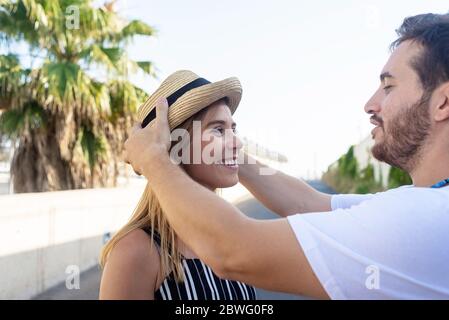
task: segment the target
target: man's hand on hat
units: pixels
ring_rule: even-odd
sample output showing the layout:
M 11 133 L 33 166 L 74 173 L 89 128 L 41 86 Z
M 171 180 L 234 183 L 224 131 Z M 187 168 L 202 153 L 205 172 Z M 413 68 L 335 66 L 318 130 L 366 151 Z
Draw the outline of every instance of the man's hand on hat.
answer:
M 144 174 L 154 166 L 163 157 L 168 157 L 168 151 L 171 143 L 169 126 L 168 121 L 168 104 L 166 98 L 161 98 L 156 105 L 156 119 L 144 128 L 141 128 L 140 123 L 136 124 L 132 129 L 127 139 L 124 144 L 124 158 L 126 163 L 130 164 L 138 175 Z

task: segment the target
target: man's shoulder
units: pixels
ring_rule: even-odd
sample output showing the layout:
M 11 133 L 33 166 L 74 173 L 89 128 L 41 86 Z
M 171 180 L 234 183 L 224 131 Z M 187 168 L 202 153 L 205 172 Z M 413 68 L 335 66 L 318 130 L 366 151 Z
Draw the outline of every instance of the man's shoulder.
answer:
M 387 191 L 377 193 L 376 195 L 388 195 L 392 194 L 396 195 L 413 196 L 442 196 L 446 197 L 449 192 L 449 187 L 443 188 L 418 187 L 416 187 L 413 185 L 405 185 L 399 187 L 386 190 Z
M 404 208 L 408 210 L 417 209 L 421 210 L 423 207 L 432 208 L 443 206 L 449 209 L 449 189 L 447 188 L 444 190 L 440 189 L 416 187 L 412 185 L 407 185 L 374 194 L 372 198 L 364 203 L 368 205 L 387 207 Z

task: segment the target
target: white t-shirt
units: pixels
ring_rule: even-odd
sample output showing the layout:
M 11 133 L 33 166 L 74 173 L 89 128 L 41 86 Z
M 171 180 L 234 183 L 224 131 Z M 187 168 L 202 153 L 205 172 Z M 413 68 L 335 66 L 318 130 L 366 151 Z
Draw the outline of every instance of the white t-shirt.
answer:
M 287 218 L 311 266 L 323 287 L 332 299 L 449 299 L 449 186 L 437 189 L 406 186 L 387 191 L 368 195 L 332 195 L 332 212 L 297 214 Z

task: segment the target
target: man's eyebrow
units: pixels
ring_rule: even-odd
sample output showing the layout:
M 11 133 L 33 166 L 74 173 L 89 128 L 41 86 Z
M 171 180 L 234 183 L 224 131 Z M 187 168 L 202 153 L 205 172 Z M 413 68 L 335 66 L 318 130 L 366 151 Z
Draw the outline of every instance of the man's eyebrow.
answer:
M 226 121 L 220 120 L 214 120 L 210 122 L 205 126 L 208 127 L 212 125 L 217 124 L 226 125 Z M 234 122 L 232 122 L 232 127 L 235 127 L 236 125 L 236 123 Z
M 394 76 L 388 72 L 383 72 L 380 76 L 380 80 L 382 83 L 385 79 L 386 78 L 394 78 Z

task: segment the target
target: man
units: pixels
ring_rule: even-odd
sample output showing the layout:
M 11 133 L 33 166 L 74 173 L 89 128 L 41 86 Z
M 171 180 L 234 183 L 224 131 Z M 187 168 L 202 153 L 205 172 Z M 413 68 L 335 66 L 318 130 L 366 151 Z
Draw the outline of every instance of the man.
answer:
M 399 38 L 392 44 L 393 51 L 380 76 L 380 86 L 366 104 L 365 109 L 375 127 L 372 133 L 375 143 L 371 153 L 378 159 L 407 171 L 413 180 L 413 185 L 371 195 L 326 195 L 316 191 L 303 182 L 280 172 L 269 176 L 258 174 L 262 164 L 242 164 L 239 170 L 240 181 L 262 203 L 284 218 L 267 221 L 261 221 L 248 218 L 235 207 L 192 180 L 176 165 L 171 162 L 168 153 L 170 134 L 167 121 L 167 104 L 163 101 L 157 105 L 157 118 L 154 126 L 134 130 L 125 144 L 127 159 L 136 172 L 141 172 L 150 182 L 170 223 L 182 239 L 221 277 L 242 281 L 266 289 L 300 294 L 317 298 L 348 299 L 423 298 L 449 299 L 449 293 L 449 126 L 449 15 L 424 14 L 405 19 L 398 32 Z

